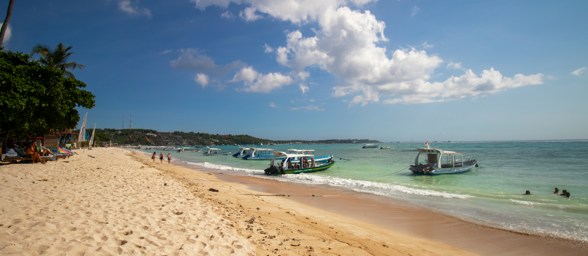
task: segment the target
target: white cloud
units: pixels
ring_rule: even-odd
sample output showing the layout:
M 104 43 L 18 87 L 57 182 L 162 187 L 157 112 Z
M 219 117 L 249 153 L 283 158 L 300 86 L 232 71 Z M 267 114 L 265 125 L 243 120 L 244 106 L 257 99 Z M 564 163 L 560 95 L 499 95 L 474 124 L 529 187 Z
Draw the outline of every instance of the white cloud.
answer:
M 188 48 L 189 49 L 183 49 L 179 50 L 180 54 L 179 57 L 171 62 L 172 67 L 179 68 L 184 68 L 201 70 L 210 71 L 218 68 L 214 61 L 208 56 L 201 53 L 197 50 Z
M 118 6 L 119 10 L 131 15 L 142 16 L 151 17 L 151 12 L 149 9 L 145 8 L 139 6 L 139 0 L 119 0 L 118 2 Z
M 261 18 L 261 16 L 256 14 L 256 9 L 254 8 L 249 7 L 242 11 L 241 11 L 239 16 L 245 20 L 249 22 L 251 22 L 257 20 Z
M 471 97 L 483 96 L 496 93 L 507 89 L 511 89 L 525 86 L 542 84 L 545 79 L 544 75 L 540 74 L 527 75 L 517 74 L 512 77 L 505 77 L 498 71 L 492 68 L 483 71 L 480 75 L 476 74 L 471 70 L 466 70 L 464 74 L 460 76 L 453 76 L 441 82 L 417 81 L 409 86 L 410 89 L 403 91 L 395 90 L 395 95 L 383 101 L 389 104 L 413 104 L 439 102 L 461 99 Z
M 309 86 L 305 84 L 301 83 L 299 86 L 299 88 L 302 94 L 307 94 L 305 93 L 309 91 Z
M 351 5 L 362 6 L 372 1 L 365 0 L 326 0 L 322 1 L 308 0 L 284 0 L 280 1 L 264 0 L 191 0 L 197 8 L 203 9 L 212 5 L 227 7 L 232 3 L 245 7 L 246 11 L 259 16 L 268 17 L 300 25 L 313 27 L 292 31 L 287 34 L 285 45 L 272 48 L 276 55 L 276 61 L 283 66 L 290 68 L 294 74 L 310 69 L 319 69 L 340 79 L 339 85 L 333 88 L 333 95 L 337 97 L 349 97 L 351 104 L 368 104 L 374 102 L 397 104 L 426 103 L 460 99 L 466 97 L 488 95 L 504 90 L 543 83 L 545 77 L 541 74 L 518 74 L 508 78 L 492 68 L 483 71 L 479 75 L 465 68 L 459 62 L 450 62 L 446 68 L 464 71 L 462 75 L 453 76 L 443 81 L 434 81 L 435 72 L 444 61 L 437 55 L 427 52 L 433 46 L 425 42 L 421 49 L 386 49 L 385 44 L 389 41 L 384 33 L 386 24 L 378 19 L 368 10 L 354 10 Z M 235 75 L 233 81 L 243 81 L 246 86 L 245 92 L 268 92 L 294 82 L 292 77 L 274 72 L 264 75 L 256 74 L 252 80 L 246 80 L 246 74 Z M 421 10 L 415 5 L 413 16 Z M 255 71 L 250 67 L 250 71 L 242 68 L 241 72 Z M 303 93 L 307 90 L 304 86 L 300 88 Z
M 12 31 L 11 27 L 12 26 L 8 25 L 5 32 L 3 43 L 5 43 L 9 41 L 11 37 Z M 0 28 L 3 24 L 4 23 L 0 23 Z
M 464 68 L 463 68 L 461 63 L 457 62 L 450 62 L 447 64 L 447 68 L 449 69 L 460 70 L 464 70 Z
M 588 68 L 586 67 L 580 67 L 582 68 L 578 68 L 570 73 L 576 76 L 580 76 L 584 74 L 588 71 Z
M 206 74 L 202 73 L 197 73 L 194 79 L 195 82 L 199 84 L 203 87 L 206 87 L 209 83 L 209 78 Z
M 280 107 L 274 102 L 270 102 L 269 105 L 269 107 L 274 109 L 278 109 Z
M 274 49 L 270 46 L 268 44 L 264 44 L 264 52 L 267 53 L 273 53 L 274 51 Z
M 234 18 L 234 15 L 229 11 L 223 11 L 225 12 L 221 13 L 221 17 L 226 19 L 230 19 Z
M 272 91 L 280 88 L 290 84 L 294 81 L 290 76 L 277 73 L 260 74 L 251 67 L 243 67 L 240 71 L 236 73 L 232 80 L 234 82 L 243 82 L 245 86 L 242 91 L 251 92 L 264 93 L 268 93 Z

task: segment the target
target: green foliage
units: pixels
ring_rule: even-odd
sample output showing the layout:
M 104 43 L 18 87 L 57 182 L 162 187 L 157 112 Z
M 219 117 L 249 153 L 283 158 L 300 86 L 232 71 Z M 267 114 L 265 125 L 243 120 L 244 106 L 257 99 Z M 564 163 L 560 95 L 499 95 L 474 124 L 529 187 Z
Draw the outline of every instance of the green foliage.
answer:
M 163 146 L 201 146 L 224 145 L 258 145 L 262 143 L 266 145 L 271 144 L 316 143 L 328 144 L 339 143 L 377 143 L 380 141 L 362 139 L 342 140 L 339 139 L 314 141 L 306 140 L 273 141 L 271 140 L 253 137 L 248 135 L 226 135 L 176 131 L 172 132 L 159 132 L 154 130 L 144 129 L 96 129 L 95 134 L 95 145 L 108 145 L 112 142 L 112 145 L 131 145 L 135 146 L 140 145 Z
M 61 130 L 74 127 L 80 118 L 76 107 L 92 108 L 95 104 L 94 95 L 90 92 L 83 89 L 87 84 L 73 78 L 65 78 L 62 70 L 54 67 L 44 66 L 37 61 L 33 60 L 30 55 L 2 50 L 0 56 L 0 137 L 12 136 L 17 139 L 44 134 L 51 129 Z
M 38 45 L 33 48 L 33 54 L 41 55 L 39 61 L 42 65 L 47 66 L 58 69 L 62 71 L 65 77 L 71 78 L 75 78 L 73 74 L 67 70 L 70 69 L 75 69 L 77 68 L 82 69 L 84 66 L 75 62 L 68 62 L 68 58 L 74 53 L 71 52 L 72 46 L 66 47 L 63 43 L 59 43 L 53 51 L 48 46 L 42 45 Z

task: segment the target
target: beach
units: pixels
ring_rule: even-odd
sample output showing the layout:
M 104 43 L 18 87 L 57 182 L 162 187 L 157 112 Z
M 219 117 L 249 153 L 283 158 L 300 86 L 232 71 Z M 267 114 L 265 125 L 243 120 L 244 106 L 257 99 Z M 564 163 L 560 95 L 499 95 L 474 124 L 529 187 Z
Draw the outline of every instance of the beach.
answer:
M 209 171 L 203 168 L 197 169 L 151 160 L 147 154 L 117 148 L 78 149 L 75 156 L 42 164 L 7 164 L 0 167 L 0 255 L 59 255 L 63 254 L 90 255 L 136 254 L 143 255 L 528 255 L 585 255 L 588 251 L 583 245 L 569 241 L 528 235 L 484 227 L 401 203 L 334 188 L 286 183 L 276 181 Z

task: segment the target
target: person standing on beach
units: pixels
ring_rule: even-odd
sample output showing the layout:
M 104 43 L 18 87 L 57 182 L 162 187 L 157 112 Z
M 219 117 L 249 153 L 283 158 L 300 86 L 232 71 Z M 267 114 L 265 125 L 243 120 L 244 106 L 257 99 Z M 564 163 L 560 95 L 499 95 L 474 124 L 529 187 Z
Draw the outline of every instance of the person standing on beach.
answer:
M 154 163 L 156 156 L 156 152 L 153 152 L 152 157 L 151 158 Z
M 164 162 L 163 161 L 164 156 L 162 152 L 161 151 L 160 155 L 159 159 L 160 157 L 160 163 Z
M 168 163 L 170 163 L 171 159 L 171 153 L 168 153 L 167 156 Z

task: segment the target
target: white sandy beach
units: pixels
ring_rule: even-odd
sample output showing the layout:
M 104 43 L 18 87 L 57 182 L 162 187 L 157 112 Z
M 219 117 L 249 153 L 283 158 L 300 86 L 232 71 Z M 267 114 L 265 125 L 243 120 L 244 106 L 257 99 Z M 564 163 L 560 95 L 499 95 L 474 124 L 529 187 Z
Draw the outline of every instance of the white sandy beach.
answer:
M 410 210 L 338 192 L 337 200 L 327 197 L 334 192 L 318 188 L 303 187 L 253 178 L 230 177 L 222 180 L 204 170 L 195 170 L 168 163 L 152 162 L 146 154 L 115 148 L 96 148 L 92 150 L 77 150 L 77 156 L 44 164 L 11 164 L 0 167 L 0 255 L 273 255 L 466 255 L 485 254 L 518 255 L 522 254 L 548 255 L 553 252 L 561 252 L 567 255 L 583 255 L 584 249 L 542 239 L 477 226 L 449 218 L 440 218 L 429 225 L 412 226 L 410 218 L 431 219 L 430 213 L 414 209 Z M 378 221 L 366 220 L 368 206 L 371 213 L 391 216 Z M 288 195 L 312 193 L 306 200 Z M 356 214 L 339 214 L 351 209 Z M 488 243 L 487 238 L 498 243 Z M 451 234 L 446 237 L 438 234 Z
M 78 150 L 79 155 L 46 164 L 13 164 L 0 167 L 0 255 L 35 255 L 39 254 L 54 255 L 62 254 L 83 255 L 147 254 L 156 255 L 255 255 L 255 247 L 231 227 L 231 223 L 226 221 L 207 204 L 197 198 L 181 183 L 154 168 L 132 160 L 123 149 L 108 149 Z

